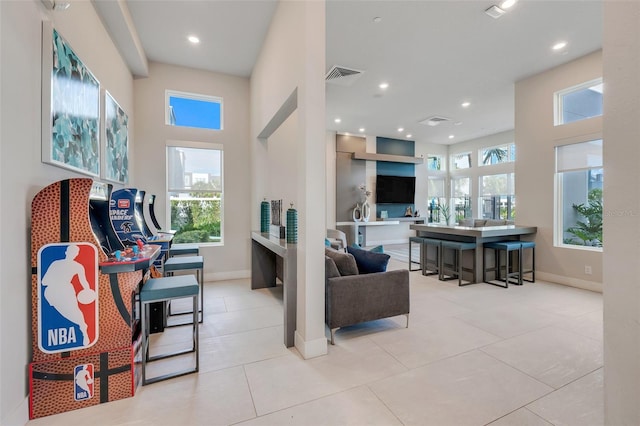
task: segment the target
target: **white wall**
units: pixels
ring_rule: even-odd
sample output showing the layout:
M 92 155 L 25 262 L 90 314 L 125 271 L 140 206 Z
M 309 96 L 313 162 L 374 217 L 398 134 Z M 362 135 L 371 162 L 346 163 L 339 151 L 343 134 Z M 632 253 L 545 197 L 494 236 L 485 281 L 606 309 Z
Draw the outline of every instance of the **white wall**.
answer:
M 598 291 L 602 291 L 602 253 L 577 249 L 554 247 L 553 231 L 554 223 L 554 200 L 555 146 L 582 140 L 596 139 L 602 136 L 602 116 L 554 127 L 553 101 L 555 92 L 575 85 L 602 77 L 602 52 L 598 51 L 548 71 L 517 82 L 515 89 L 515 135 L 517 151 L 515 168 L 516 176 L 517 215 L 516 220 L 518 224 L 537 226 L 536 243 L 536 275 L 541 279 Z M 584 274 L 585 265 L 592 266 L 592 275 Z M 605 236 L 605 247 L 614 244 L 611 239 Z
M 247 78 L 158 63 L 149 63 L 149 78 L 137 79 L 134 83 L 136 104 L 135 109 L 137 121 L 135 161 L 136 165 L 135 183 L 137 187 L 157 196 L 156 201 L 156 211 L 160 224 L 168 228 L 167 213 L 161 206 L 166 206 L 166 141 L 186 141 L 224 145 L 224 193 L 223 246 L 203 246 L 201 250 L 205 263 L 205 279 L 223 279 L 249 277 L 250 261 L 249 248 L 250 206 L 249 140 L 249 82 Z M 223 130 L 219 131 L 164 125 L 165 89 L 223 97 Z
M 27 370 L 31 357 L 30 250 L 29 246 L 30 206 L 33 196 L 46 185 L 61 179 L 80 176 L 67 170 L 41 163 L 41 28 L 43 19 L 49 19 L 105 88 L 111 93 L 129 115 L 131 129 L 135 124 L 133 109 L 133 79 L 104 28 L 91 3 L 86 1 L 73 1 L 70 8 L 63 12 L 47 12 L 39 0 L 0 1 L 0 60 L 2 70 L 0 76 L 0 115 L 2 122 L 0 133 L 0 192 L 2 196 L 2 220 L 0 224 L 1 245 L 0 270 L 0 425 L 24 424 L 28 417 L 26 398 L 28 393 Z
M 326 228 L 331 229 L 336 229 L 336 146 L 336 131 L 327 131 L 325 139 L 326 145 L 326 209 Z
M 640 284 L 640 227 L 638 221 L 640 214 L 640 198 L 638 191 L 640 180 L 640 143 L 640 11 L 640 2 L 604 2 L 603 60 L 605 89 L 604 102 L 604 222 L 605 248 L 603 255 L 604 283 L 604 369 L 605 425 L 640 425 Z
M 327 341 L 324 332 L 324 263 L 323 256 L 325 232 L 326 150 L 324 73 L 325 69 L 325 1 L 303 2 L 284 2 L 279 3 L 251 77 L 251 167 L 253 183 L 250 211 L 252 228 L 258 230 L 259 204 L 269 186 L 268 177 L 274 173 L 263 159 L 268 155 L 269 142 L 258 138 L 261 134 L 273 120 L 284 119 L 278 113 L 293 93 L 296 97 L 297 113 L 297 126 L 296 137 L 288 141 L 289 146 L 297 152 L 296 173 L 298 221 L 297 270 L 297 320 L 295 340 L 296 347 L 305 358 L 326 354 Z

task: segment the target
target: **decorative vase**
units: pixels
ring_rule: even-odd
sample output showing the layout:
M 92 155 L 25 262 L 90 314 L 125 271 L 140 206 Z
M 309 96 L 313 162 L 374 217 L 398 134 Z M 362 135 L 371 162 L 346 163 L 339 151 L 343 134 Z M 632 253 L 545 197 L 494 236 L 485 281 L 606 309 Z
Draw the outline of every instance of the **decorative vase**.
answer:
M 370 206 L 367 200 L 365 200 L 361 207 L 361 213 L 362 221 L 367 222 L 369 221 L 371 210 Z
M 293 208 L 293 203 L 290 203 L 290 207 L 286 213 L 286 239 L 287 243 L 291 243 L 293 244 L 297 243 L 298 231 L 298 221 L 297 210 Z
M 268 233 L 270 230 L 270 203 L 265 199 L 261 202 L 260 225 L 260 233 Z
M 353 209 L 352 214 L 353 221 L 356 222 L 362 221 L 362 211 L 360 205 L 357 203 L 355 208 Z

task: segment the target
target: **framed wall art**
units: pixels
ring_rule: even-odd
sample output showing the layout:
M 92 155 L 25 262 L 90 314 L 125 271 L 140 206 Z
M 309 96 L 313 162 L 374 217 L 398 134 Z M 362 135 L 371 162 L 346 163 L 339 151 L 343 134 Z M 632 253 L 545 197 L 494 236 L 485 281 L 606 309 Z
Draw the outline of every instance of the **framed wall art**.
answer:
M 42 75 L 42 161 L 46 163 L 96 177 L 100 176 L 100 85 L 98 81 L 73 50 L 67 41 L 55 30 L 50 22 L 43 22 Z
M 102 169 L 104 179 L 124 184 L 128 183 L 128 116 L 107 90 L 105 93 L 105 104 L 104 113 L 105 121 L 104 148 L 103 157 L 104 161 Z

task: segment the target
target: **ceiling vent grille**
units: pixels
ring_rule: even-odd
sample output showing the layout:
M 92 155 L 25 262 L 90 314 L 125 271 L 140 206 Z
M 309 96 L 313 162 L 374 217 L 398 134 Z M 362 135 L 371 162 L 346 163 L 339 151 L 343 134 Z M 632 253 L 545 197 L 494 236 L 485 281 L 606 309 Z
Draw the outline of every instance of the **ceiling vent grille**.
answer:
M 427 125 L 433 127 L 446 122 L 451 122 L 451 119 L 446 117 L 434 115 L 434 116 L 429 117 L 419 122 L 420 124 Z
M 342 86 L 350 86 L 356 82 L 362 75 L 363 71 L 358 70 L 336 65 L 334 65 L 327 73 L 325 77 L 326 83 L 334 84 Z

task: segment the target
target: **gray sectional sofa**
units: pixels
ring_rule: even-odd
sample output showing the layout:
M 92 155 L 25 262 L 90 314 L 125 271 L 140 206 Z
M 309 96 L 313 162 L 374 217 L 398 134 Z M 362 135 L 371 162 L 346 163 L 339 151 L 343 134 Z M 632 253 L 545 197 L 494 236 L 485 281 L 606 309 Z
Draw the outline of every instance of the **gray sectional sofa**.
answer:
M 462 219 L 458 224 L 459 226 L 474 227 L 502 226 L 507 225 L 514 225 L 515 222 L 511 220 L 493 219 L 476 219 L 471 218 L 467 219 Z

